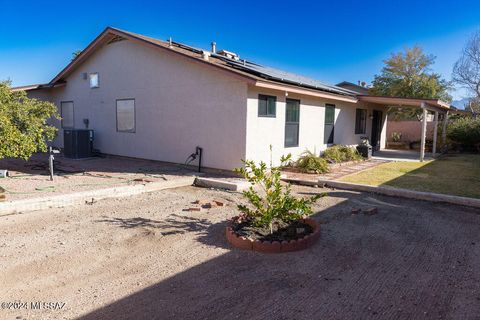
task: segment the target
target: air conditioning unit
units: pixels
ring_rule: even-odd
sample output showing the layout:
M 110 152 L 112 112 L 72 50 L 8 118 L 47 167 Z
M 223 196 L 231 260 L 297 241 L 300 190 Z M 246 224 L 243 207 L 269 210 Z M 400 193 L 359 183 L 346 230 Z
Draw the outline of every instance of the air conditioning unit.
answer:
M 93 148 L 94 132 L 93 130 L 79 129 L 64 129 L 64 156 L 67 158 L 77 159 L 86 158 L 92 157 L 93 153 L 92 152 Z

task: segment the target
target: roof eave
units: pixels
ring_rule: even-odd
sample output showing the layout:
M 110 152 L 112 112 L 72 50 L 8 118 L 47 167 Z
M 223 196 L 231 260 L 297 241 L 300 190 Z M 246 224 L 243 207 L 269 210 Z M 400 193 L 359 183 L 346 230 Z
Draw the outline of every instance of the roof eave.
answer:
M 355 97 L 349 96 L 330 93 L 324 91 L 316 90 L 312 90 L 295 86 L 275 82 L 265 81 L 256 81 L 255 84 L 256 87 L 275 90 L 283 91 L 291 93 L 295 93 L 310 96 L 328 99 L 347 102 L 356 103 L 358 101 Z

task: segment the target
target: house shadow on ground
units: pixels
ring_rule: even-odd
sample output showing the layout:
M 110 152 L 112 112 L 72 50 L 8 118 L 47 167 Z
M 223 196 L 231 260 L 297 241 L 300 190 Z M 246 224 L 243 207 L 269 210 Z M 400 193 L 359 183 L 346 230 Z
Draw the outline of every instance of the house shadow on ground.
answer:
M 277 254 L 264 254 L 234 249 L 227 244 L 223 233 L 225 223 L 210 224 L 204 220 L 181 219 L 158 221 L 140 218 L 128 219 L 106 219 L 100 222 L 113 224 L 121 228 L 152 227 L 161 232 L 198 232 L 198 241 L 211 246 L 229 248 L 227 252 L 82 316 L 79 319 L 275 319 L 349 319 L 420 318 L 437 319 L 452 318 L 473 319 L 480 314 L 480 271 L 477 267 L 480 263 L 480 217 L 474 209 L 358 193 L 332 192 L 332 196 L 340 198 L 337 204 L 315 215 L 315 219 L 323 222 L 320 241 L 305 251 Z M 349 214 L 352 207 L 366 208 L 373 205 L 379 206 L 379 213 L 373 216 Z

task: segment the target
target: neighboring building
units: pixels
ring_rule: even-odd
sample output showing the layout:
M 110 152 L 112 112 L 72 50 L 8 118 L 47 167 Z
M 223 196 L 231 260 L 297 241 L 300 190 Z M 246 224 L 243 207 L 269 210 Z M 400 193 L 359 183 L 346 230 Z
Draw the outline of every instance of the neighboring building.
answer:
M 350 90 L 355 92 L 361 95 L 368 95 L 369 93 L 369 89 L 366 85 L 366 84 L 359 81 L 358 84 L 355 84 L 347 81 L 343 81 L 343 82 L 336 84 L 336 86 Z
M 333 144 L 357 145 L 364 135 L 378 148 L 384 148 L 386 140 L 386 104 L 399 103 L 388 98 L 360 95 L 355 91 L 269 68 L 241 59 L 234 53 L 225 50 L 217 51 L 212 43 L 212 51 L 201 50 L 171 41 L 163 41 L 108 27 L 102 33 L 48 84 L 24 88 L 30 96 L 54 102 L 58 107 L 63 119 L 55 123 L 60 128 L 89 128 L 95 131 L 94 148 L 108 154 L 181 163 L 199 146 L 203 148 L 203 165 L 210 168 L 231 169 L 242 165 L 241 159 L 276 161 L 283 155 L 290 153 L 296 158 L 307 149 L 318 153 Z M 63 129 L 53 144 L 63 147 Z M 415 106 L 424 101 L 402 99 Z M 441 107 L 438 101 L 427 100 L 432 106 Z M 270 144 L 273 150 L 270 155 Z

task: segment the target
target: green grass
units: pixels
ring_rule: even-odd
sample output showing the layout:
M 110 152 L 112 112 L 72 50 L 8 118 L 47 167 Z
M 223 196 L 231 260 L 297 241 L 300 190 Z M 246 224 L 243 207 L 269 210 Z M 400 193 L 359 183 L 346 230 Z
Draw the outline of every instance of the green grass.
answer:
M 392 162 L 383 164 L 371 169 L 352 175 L 341 178 L 340 181 L 379 186 L 389 186 L 406 189 L 446 194 L 476 198 L 480 198 L 480 155 L 446 155 L 435 160 L 422 163 L 418 162 Z

